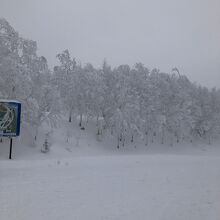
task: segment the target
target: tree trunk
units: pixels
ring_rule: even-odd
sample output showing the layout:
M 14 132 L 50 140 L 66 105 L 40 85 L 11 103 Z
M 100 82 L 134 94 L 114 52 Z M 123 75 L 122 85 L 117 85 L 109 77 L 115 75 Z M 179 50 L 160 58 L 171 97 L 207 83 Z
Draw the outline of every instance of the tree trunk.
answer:
M 134 142 L 134 138 L 132 134 L 131 140 L 132 144 Z
M 82 114 L 80 114 L 80 119 L 79 126 L 82 127 Z
M 149 145 L 148 144 L 148 132 L 145 132 L 145 146 Z
M 113 128 L 111 126 L 111 135 L 113 135 Z
M 176 142 L 179 143 L 179 136 L 177 132 L 175 132 Z
M 100 131 L 98 127 L 97 131 L 97 135 L 100 135 Z
M 125 145 L 125 137 L 123 135 L 122 142 L 124 148 Z
M 100 125 L 99 124 L 99 116 L 97 116 L 96 122 L 96 126 Z
M 173 146 L 173 134 L 171 134 L 170 141 L 171 141 L 170 144 L 172 148 Z
M 208 144 L 211 145 L 211 132 L 208 136 Z
M 151 142 L 152 143 L 154 143 L 154 135 L 152 133 Z
M 119 140 L 122 141 L 122 134 L 120 134 L 120 136 Z
M 164 144 L 165 132 L 163 127 L 162 126 L 162 131 L 161 144 Z
M 37 128 L 36 126 L 35 131 L 34 141 L 37 141 L 38 131 L 38 126 Z
M 120 137 L 118 135 L 117 142 L 117 148 L 119 149 L 120 148 L 119 143 L 120 145 Z
M 69 118 L 68 122 L 69 121 L 70 124 L 72 122 L 72 118 L 70 113 Z

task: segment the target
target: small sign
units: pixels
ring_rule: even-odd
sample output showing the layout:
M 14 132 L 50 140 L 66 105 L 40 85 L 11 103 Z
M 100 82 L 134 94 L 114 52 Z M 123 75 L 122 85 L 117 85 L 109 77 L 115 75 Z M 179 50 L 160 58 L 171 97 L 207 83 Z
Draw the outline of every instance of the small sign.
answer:
M 20 128 L 21 110 L 21 103 L 15 100 L 0 100 L 0 136 L 10 137 L 19 136 L 20 132 Z

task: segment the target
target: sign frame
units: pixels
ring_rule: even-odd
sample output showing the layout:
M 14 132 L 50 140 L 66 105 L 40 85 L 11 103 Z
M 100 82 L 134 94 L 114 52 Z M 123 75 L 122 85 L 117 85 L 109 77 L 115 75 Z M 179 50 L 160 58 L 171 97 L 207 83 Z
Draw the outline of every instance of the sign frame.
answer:
M 0 137 L 12 137 L 19 136 L 20 134 L 21 115 L 21 104 L 19 101 L 15 100 L 10 100 L 0 99 Z

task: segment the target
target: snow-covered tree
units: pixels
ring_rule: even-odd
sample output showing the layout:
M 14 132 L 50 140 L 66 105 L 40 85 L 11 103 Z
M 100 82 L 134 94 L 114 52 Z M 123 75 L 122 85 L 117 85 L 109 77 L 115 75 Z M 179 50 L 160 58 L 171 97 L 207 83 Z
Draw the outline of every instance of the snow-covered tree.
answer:
M 74 105 L 76 101 L 75 84 L 73 83 L 77 81 L 74 81 L 75 75 L 74 77 L 76 65 L 76 60 L 71 58 L 68 50 L 66 50 L 56 56 L 58 58 L 60 62 L 60 66 L 58 66 L 54 67 L 54 82 L 58 89 L 62 100 L 62 105 L 63 103 L 62 109 L 68 113 L 69 122 L 73 121 L 72 120 L 72 116 L 74 109 Z
M 220 130 L 220 90 L 214 89 L 210 90 L 192 83 L 184 75 L 180 74 L 178 68 L 173 68 L 171 74 L 160 72 L 157 68 L 150 70 L 141 63 L 135 64 L 133 68 L 127 65 L 123 65 L 113 68 L 104 61 L 102 68 L 95 68 L 90 64 L 83 65 L 76 63 L 67 49 L 57 55 L 60 64 L 54 67 L 53 72 L 49 69 L 46 58 L 37 54 L 37 42 L 22 38 L 5 19 L 0 19 L 0 98 L 9 99 L 19 99 L 22 103 L 22 126 L 34 127 L 36 138 L 38 129 L 44 121 L 53 126 L 60 114 L 65 115 L 71 123 L 73 115 L 78 118 L 81 129 L 86 125 L 84 119 L 96 120 L 97 135 L 102 134 L 104 130 L 109 132 L 116 137 L 118 147 L 137 138 L 143 138 L 146 145 L 150 142 L 159 141 L 163 144 L 183 141 L 192 141 L 198 138 L 206 138 L 210 144 L 212 139 L 218 137 Z

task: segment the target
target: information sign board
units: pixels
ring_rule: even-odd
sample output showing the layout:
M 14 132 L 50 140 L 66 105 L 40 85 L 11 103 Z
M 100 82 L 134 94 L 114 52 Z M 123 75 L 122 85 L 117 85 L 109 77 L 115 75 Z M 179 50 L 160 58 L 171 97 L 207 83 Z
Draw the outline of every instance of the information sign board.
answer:
M 20 128 L 21 110 L 21 103 L 17 101 L 13 100 L 0 100 L 0 136 L 10 137 L 19 136 L 20 132 Z

